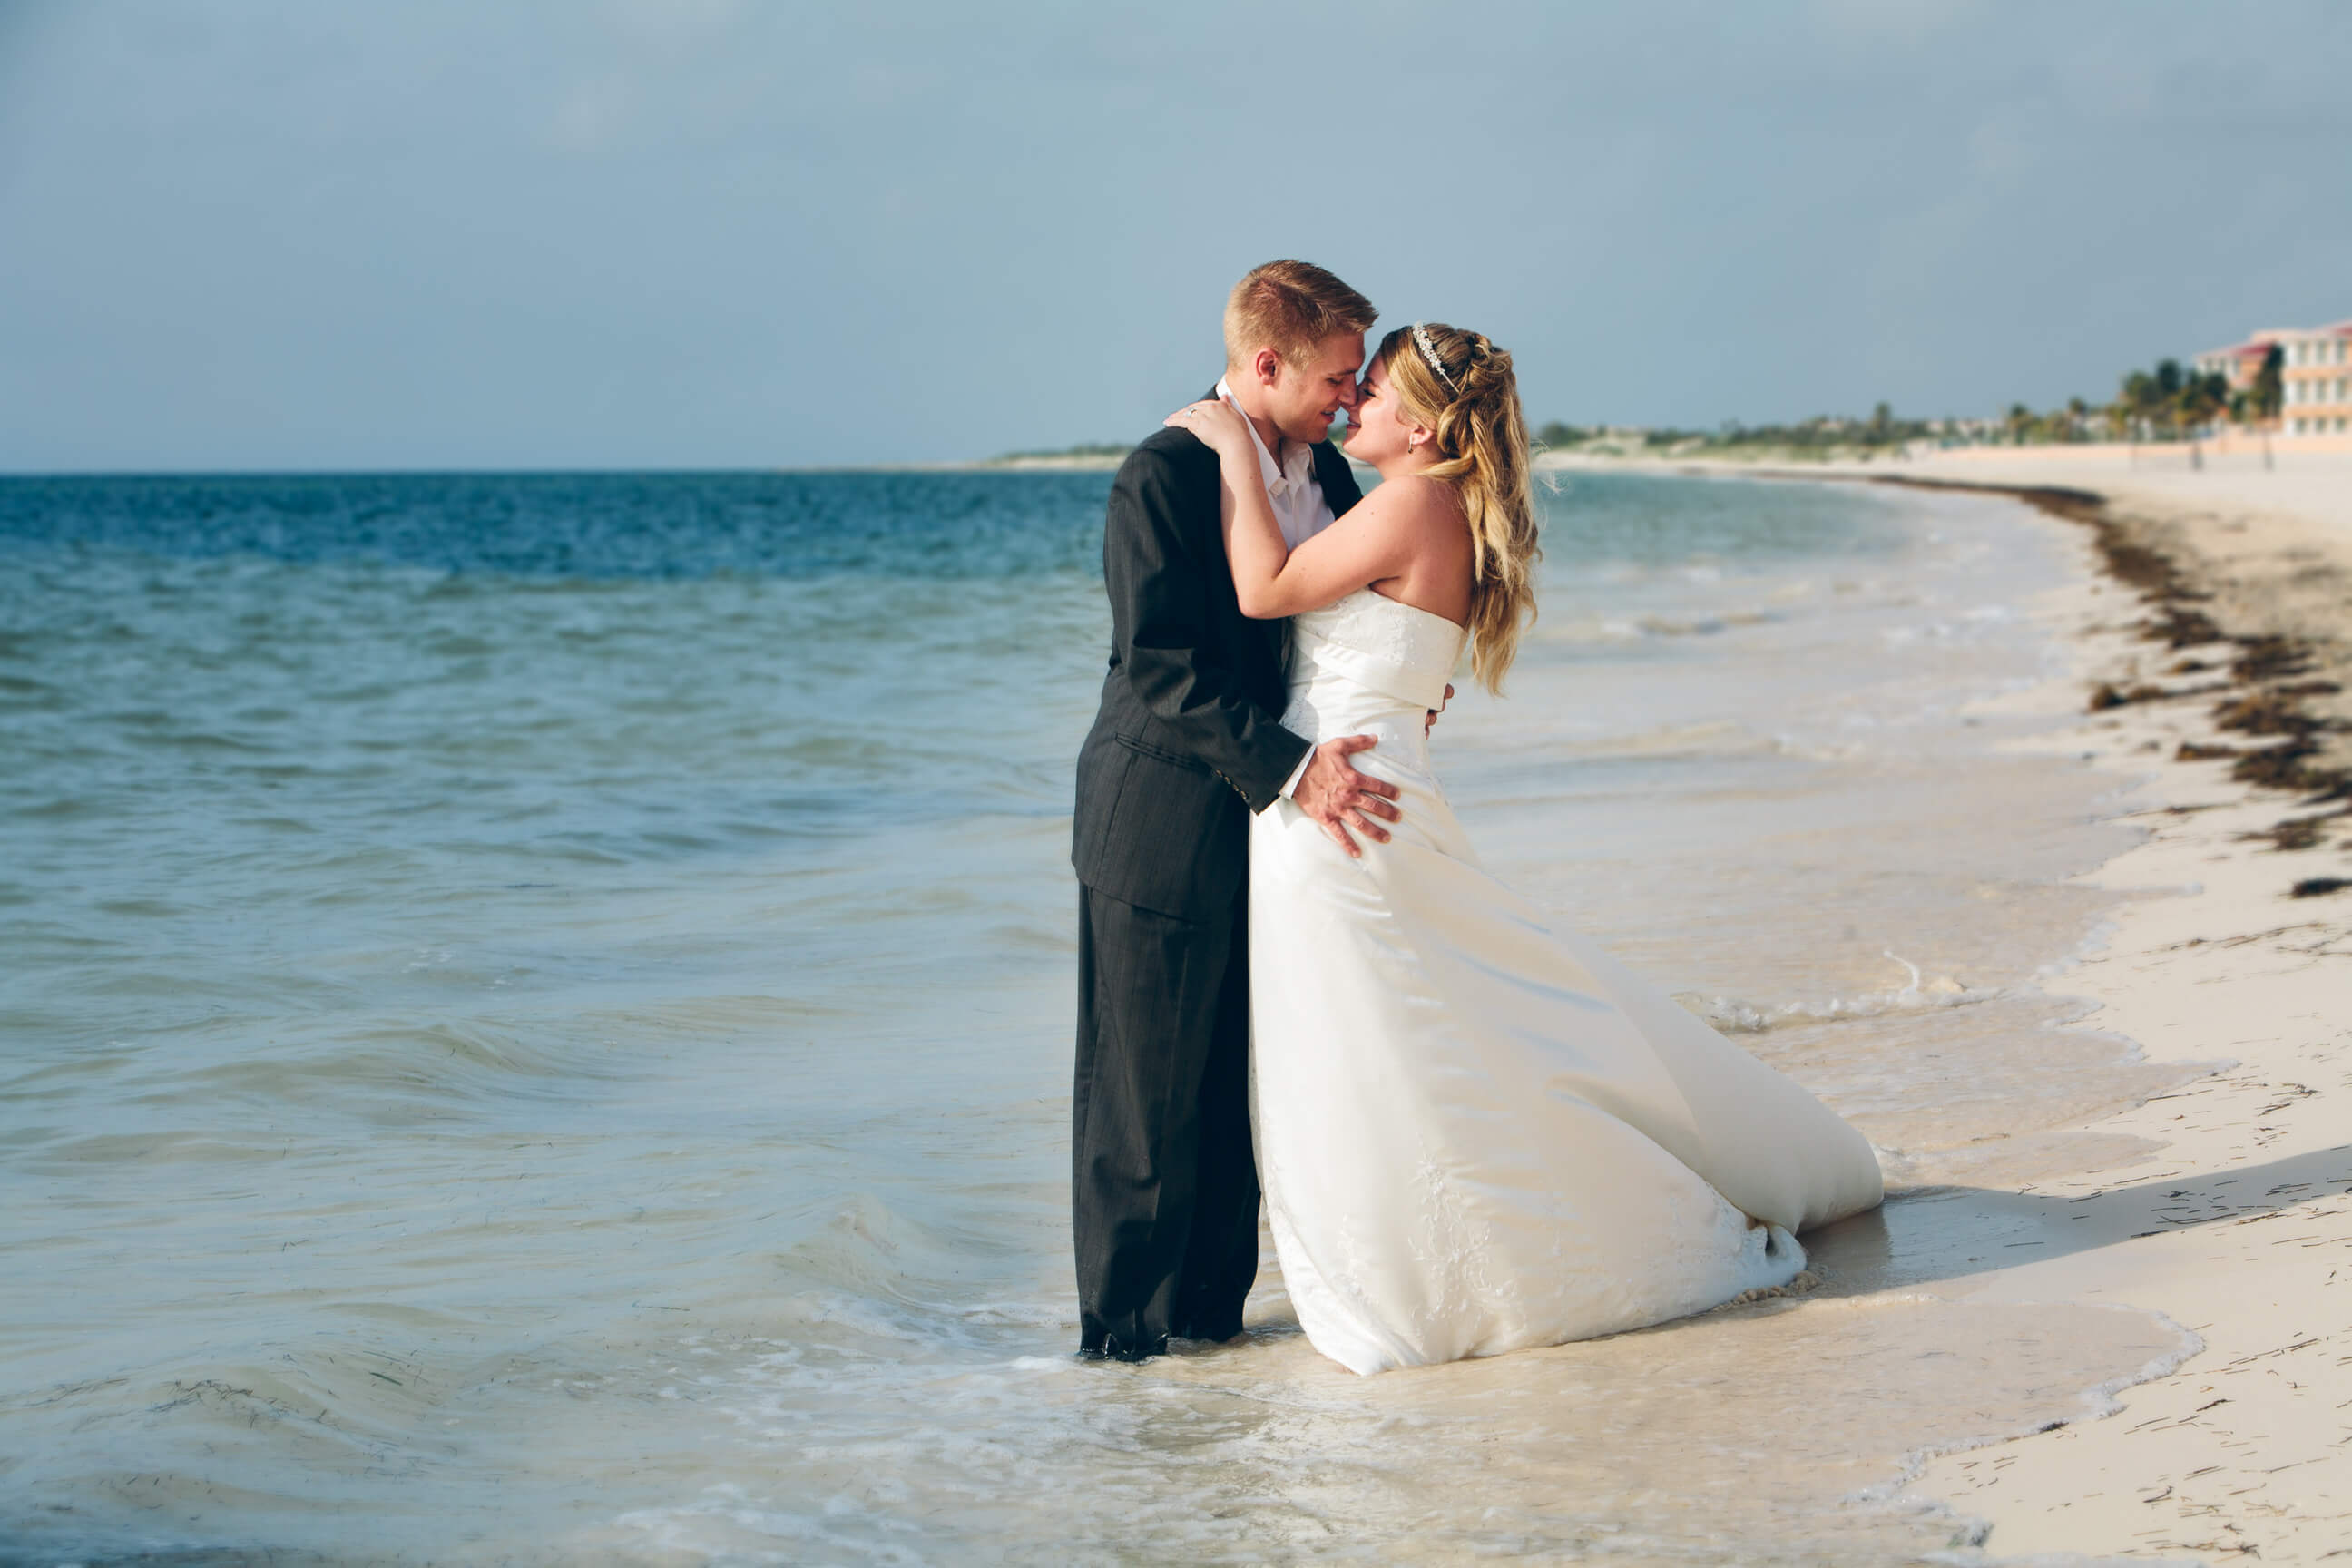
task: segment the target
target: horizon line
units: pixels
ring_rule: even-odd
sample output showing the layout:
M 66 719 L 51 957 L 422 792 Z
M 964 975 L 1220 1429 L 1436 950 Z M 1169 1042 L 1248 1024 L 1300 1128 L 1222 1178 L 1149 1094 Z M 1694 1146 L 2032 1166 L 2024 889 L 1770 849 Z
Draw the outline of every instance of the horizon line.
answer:
M 943 471 L 1062 471 L 1016 468 L 1004 458 L 974 459 L 803 465 L 573 467 L 471 467 L 451 466 L 316 468 L 153 468 L 22 469 L 0 468 L 0 482 L 16 480 L 106 479 L 260 479 L 460 477 L 687 476 Z

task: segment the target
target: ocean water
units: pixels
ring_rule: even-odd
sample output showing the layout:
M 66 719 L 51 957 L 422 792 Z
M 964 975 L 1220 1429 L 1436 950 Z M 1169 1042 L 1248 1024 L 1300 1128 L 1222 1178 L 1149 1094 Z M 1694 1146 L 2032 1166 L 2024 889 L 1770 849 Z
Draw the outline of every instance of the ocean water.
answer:
M 2108 906 L 2066 879 L 2124 847 L 2092 774 L 2010 742 L 2038 729 L 1996 700 L 2066 668 L 2035 601 L 2079 568 L 2061 528 L 2001 501 L 1864 488 L 1575 474 L 1549 500 L 1542 616 L 1502 701 L 1465 689 L 1437 731 L 1449 788 L 1489 864 L 1833 1102 L 1880 1143 L 1898 1194 L 1886 1211 L 1811 1238 L 1822 1288 L 1609 1341 L 1360 1381 L 1319 1360 L 1295 1330 L 1269 1251 L 1249 1337 L 1129 1368 L 1077 1363 L 1065 1205 L 1075 896 L 1066 864 L 1071 760 L 1091 715 L 1108 627 L 1097 566 L 1107 474 L 901 473 L 0 479 L 0 1562 L 829 1563 L 1457 1561 L 1484 1554 L 1691 1563 L 1911 1561 L 1968 1541 L 1968 1526 L 1898 1494 L 1912 1456 L 2080 1416 L 2188 1342 L 2156 1319 L 2107 1310 L 1972 1306 L 1958 1287 L 2008 1245 L 1997 1195 L 2049 1170 L 2133 1156 L 2070 1130 L 2159 1087 L 2126 1043 L 2072 1029 L 2063 970 Z

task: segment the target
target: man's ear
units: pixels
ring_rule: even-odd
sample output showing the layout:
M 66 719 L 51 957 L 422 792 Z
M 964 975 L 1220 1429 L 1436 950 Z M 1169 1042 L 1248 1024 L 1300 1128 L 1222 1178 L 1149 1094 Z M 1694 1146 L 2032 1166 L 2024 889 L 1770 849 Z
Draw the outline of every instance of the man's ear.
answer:
M 1277 382 L 1280 367 L 1280 356 L 1272 348 L 1260 348 L 1252 358 L 1250 367 L 1252 374 L 1260 384 L 1270 387 Z

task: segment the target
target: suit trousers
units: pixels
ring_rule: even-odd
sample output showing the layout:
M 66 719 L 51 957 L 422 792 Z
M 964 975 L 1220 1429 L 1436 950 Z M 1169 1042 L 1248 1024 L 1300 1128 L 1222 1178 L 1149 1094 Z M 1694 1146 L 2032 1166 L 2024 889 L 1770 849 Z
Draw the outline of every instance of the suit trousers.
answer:
M 1259 1194 L 1248 1107 L 1247 891 L 1245 883 L 1226 914 L 1203 921 L 1179 920 L 1080 886 L 1077 1034 L 1073 1106 L 1074 1240 L 1084 1349 L 1131 1360 L 1161 1352 L 1170 1335 L 1223 1341 L 1241 1331 L 1243 1305 L 1257 1272 Z

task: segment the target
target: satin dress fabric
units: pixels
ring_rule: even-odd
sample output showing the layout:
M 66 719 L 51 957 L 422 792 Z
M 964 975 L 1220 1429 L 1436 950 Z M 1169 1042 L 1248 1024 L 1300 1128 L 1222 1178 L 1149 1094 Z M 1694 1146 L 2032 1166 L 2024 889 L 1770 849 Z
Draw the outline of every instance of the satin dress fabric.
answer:
M 1796 1082 L 1769 1068 L 1482 868 L 1432 768 L 1423 722 L 1460 658 L 1466 634 L 1453 622 L 1365 589 L 1296 619 L 1286 727 L 1312 740 L 1371 733 L 1379 744 L 1350 760 L 1402 789 L 1392 838 L 1351 859 L 1287 799 L 1255 817 L 1250 840 L 1251 1104 L 1260 1177 L 1286 1288 L 1316 1349 L 1359 1373 L 1487 1355 L 1647 1326 L 1790 1281 L 1806 1261 L 1794 1233 L 1875 1205 L 1884 1196 L 1879 1165 L 1868 1141 Z

